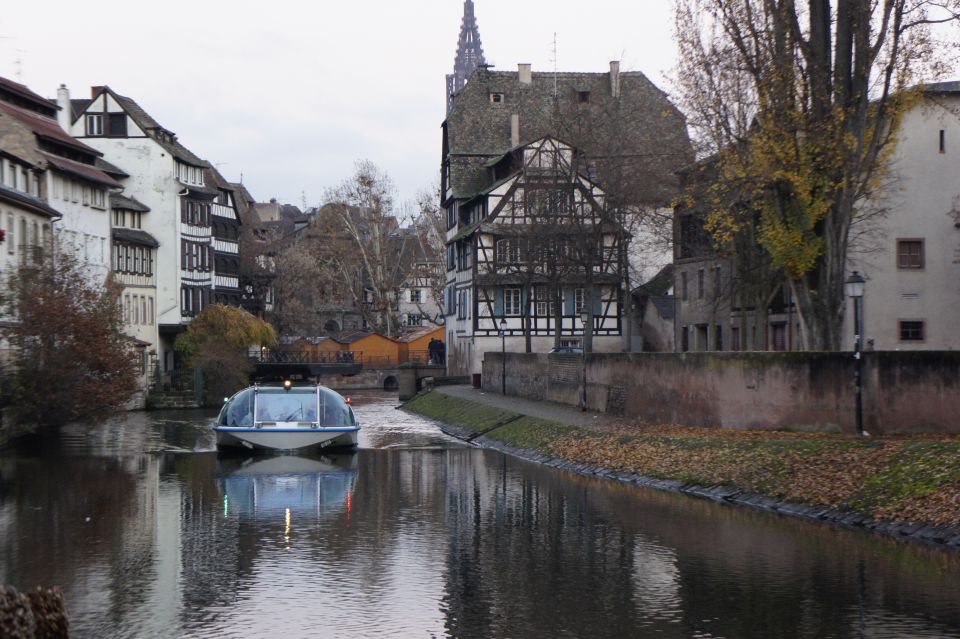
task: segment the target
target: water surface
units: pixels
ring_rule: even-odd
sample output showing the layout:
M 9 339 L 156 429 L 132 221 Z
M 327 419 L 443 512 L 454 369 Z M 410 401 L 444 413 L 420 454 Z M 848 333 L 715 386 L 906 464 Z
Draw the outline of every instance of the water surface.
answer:
M 362 423 L 361 451 L 345 455 L 217 456 L 209 428 L 213 416 L 199 412 L 141 413 L 96 426 L 73 426 L 0 454 L 0 581 L 22 589 L 57 584 L 65 591 L 73 633 L 80 637 L 208 637 L 320 636 L 339 637 L 960 637 L 960 555 L 821 525 L 562 473 L 463 445 L 442 434 L 433 422 L 395 409 L 395 396 L 356 396 L 356 412 Z

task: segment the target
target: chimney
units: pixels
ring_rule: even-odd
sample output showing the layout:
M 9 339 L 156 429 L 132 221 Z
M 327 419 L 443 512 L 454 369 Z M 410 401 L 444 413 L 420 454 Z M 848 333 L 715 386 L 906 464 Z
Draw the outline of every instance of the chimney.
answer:
M 518 113 L 511 114 L 511 149 L 520 145 L 520 117 Z
M 610 86 L 611 96 L 615 98 L 619 98 L 621 93 L 620 84 L 620 61 L 610 61 Z
M 72 109 L 69 90 L 65 84 L 61 84 L 57 91 L 57 104 L 60 109 L 57 115 L 58 123 L 69 134 L 72 121 Z
M 527 63 L 522 63 L 518 65 L 518 78 L 520 83 L 523 84 L 528 85 L 532 83 L 532 77 L 531 64 Z

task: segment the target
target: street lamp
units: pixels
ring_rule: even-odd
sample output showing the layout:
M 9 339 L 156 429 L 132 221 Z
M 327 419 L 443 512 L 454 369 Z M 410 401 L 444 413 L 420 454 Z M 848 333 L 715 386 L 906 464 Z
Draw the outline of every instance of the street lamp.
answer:
M 587 380 L 586 357 L 586 351 L 587 327 L 590 320 L 590 314 L 585 304 L 580 315 L 583 328 L 583 340 L 581 345 L 582 365 L 582 382 L 581 411 L 586 411 L 587 407 Z
M 505 349 L 505 337 L 507 324 L 506 319 L 501 319 L 499 326 L 499 335 L 501 338 L 501 352 L 502 372 L 501 376 L 502 380 L 502 394 L 506 396 L 506 372 Z
M 862 396 L 862 345 L 863 341 L 862 312 L 862 303 L 864 294 L 865 280 L 856 270 L 845 282 L 846 294 L 854 301 L 855 359 L 855 369 L 854 373 L 855 387 L 855 405 L 856 427 L 858 435 L 867 435 L 863 427 Z

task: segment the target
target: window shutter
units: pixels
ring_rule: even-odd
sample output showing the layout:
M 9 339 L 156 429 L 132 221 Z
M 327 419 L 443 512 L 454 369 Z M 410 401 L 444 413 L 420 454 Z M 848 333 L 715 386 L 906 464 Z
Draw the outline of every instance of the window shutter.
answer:
M 575 295 L 573 289 L 565 288 L 563 291 L 564 311 L 564 315 L 571 316 L 575 314 Z
M 498 288 L 495 292 L 494 308 L 494 312 L 496 316 L 502 316 L 504 313 L 504 291 L 502 288 Z
M 602 315 L 603 311 L 602 290 L 596 290 L 592 292 L 595 297 L 594 302 L 593 314 L 596 316 Z

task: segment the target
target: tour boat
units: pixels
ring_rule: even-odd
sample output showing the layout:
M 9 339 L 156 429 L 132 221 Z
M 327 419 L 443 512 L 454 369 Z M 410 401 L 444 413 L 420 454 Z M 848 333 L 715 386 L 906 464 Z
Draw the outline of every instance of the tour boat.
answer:
M 356 447 L 359 429 L 353 410 L 348 401 L 334 391 L 321 385 L 294 386 L 287 380 L 283 385 L 256 385 L 243 390 L 226 400 L 214 428 L 218 448 L 241 447 L 252 449 L 292 450 L 313 447 Z

